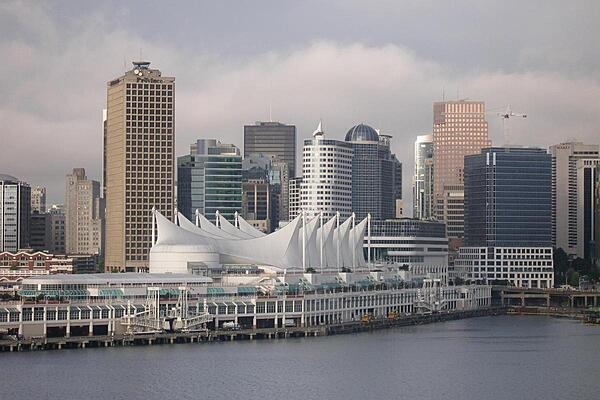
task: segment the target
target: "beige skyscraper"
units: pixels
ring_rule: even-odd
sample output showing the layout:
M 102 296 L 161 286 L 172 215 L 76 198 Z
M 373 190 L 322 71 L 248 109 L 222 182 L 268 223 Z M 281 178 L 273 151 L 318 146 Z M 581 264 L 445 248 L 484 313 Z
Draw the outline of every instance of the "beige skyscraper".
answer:
M 448 238 L 460 238 L 464 236 L 464 156 L 479 153 L 482 148 L 492 146 L 488 134 L 488 127 L 485 117 L 485 103 L 481 101 L 458 100 L 452 101 L 435 102 L 433 106 L 433 148 L 434 190 L 435 212 L 438 220 L 446 222 Z
M 65 245 L 67 254 L 73 254 L 88 255 L 101 253 L 103 204 L 100 195 L 100 182 L 88 179 L 86 176 L 84 168 L 74 168 L 72 174 L 66 175 L 65 210 Z
M 106 188 L 105 263 L 106 271 L 145 271 L 148 266 L 148 255 L 151 245 L 151 210 L 153 206 L 164 215 L 172 216 L 174 206 L 174 143 L 175 137 L 174 120 L 175 78 L 162 76 L 159 70 L 149 68 L 150 62 L 134 62 L 134 68 L 120 77 L 108 82 L 106 122 L 104 146 L 104 184 Z
M 550 146 L 550 152 L 552 156 L 552 235 L 554 247 L 563 249 L 567 254 L 584 258 L 586 254 L 586 246 L 590 245 L 590 240 L 593 235 L 593 204 L 589 198 L 593 198 L 593 182 L 591 178 L 596 165 L 600 162 L 600 144 L 585 144 L 581 142 L 569 142 Z

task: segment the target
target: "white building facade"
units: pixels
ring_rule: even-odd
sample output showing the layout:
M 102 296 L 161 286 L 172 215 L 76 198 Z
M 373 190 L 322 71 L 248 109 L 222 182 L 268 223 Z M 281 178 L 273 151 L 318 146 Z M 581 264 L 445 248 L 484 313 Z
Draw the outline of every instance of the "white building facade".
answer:
M 454 262 L 455 271 L 457 276 L 467 281 L 483 281 L 489 284 L 495 281 L 506 281 L 512 286 L 528 288 L 553 288 L 554 277 L 553 266 L 553 251 L 551 247 L 461 247 Z
M 336 140 L 325 139 L 324 133 L 319 129 L 313 135 L 313 139 L 305 140 L 303 150 L 302 175 L 302 182 L 300 186 L 300 208 L 305 211 L 307 216 L 311 217 L 323 213 L 324 218 L 331 218 L 339 211 L 341 218 L 348 218 L 352 213 L 352 164 L 353 150 L 350 143 Z

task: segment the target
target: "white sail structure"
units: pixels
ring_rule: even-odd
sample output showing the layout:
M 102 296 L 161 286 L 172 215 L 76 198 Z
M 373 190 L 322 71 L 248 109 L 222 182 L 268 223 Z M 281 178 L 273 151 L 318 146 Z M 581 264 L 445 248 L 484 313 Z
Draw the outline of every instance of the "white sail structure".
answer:
M 191 272 L 197 268 L 210 268 L 225 264 L 252 264 L 283 269 L 302 270 L 303 264 L 303 247 L 306 251 L 304 265 L 318 270 L 326 268 L 339 269 L 343 267 L 361 266 L 365 264 L 362 254 L 362 245 L 364 238 L 365 220 L 352 228 L 352 219 L 347 220 L 336 229 L 337 219 L 333 218 L 320 227 L 320 217 L 315 217 L 302 226 L 302 216 L 299 216 L 276 232 L 258 237 L 245 237 L 235 236 L 235 226 L 221 221 L 221 229 L 214 225 L 201 214 L 196 215 L 200 226 L 195 225 L 181 214 L 177 214 L 177 224 L 170 221 L 158 212 L 153 209 L 152 246 L 150 253 L 150 272 L 165 272 L 180 273 Z M 338 245 L 340 262 L 336 262 Z M 323 249 L 323 263 L 321 263 L 321 245 Z
M 333 243 L 333 235 L 335 227 L 336 221 L 337 216 L 334 216 L 321 227 L 318 228 L 316 240 L 319 251 L 319 265 L 324 269 L 331 267 L 331 268 L 335 267 L 334 261 L 335 255 L 335 249 Z M 329 257 L 328 255 L 328 251 L 332 253 Z M 321 258 L 323 261 L 321 266 Z M 321 252 L 323 252 L 322 257 Z
M 368 218 L 364 218 L 363 220 L 358 223 L 355 227 L 350 230 L 348 237 L 349 243 L 348 247 L 351 251 L 350 250 L 350 254 L 352 258 L 352 248 L 354 252 L 354 258 L 350 260 L 351 262 L 351 267 L 364 267 L 367 265 L 364 257 L 364 253 L 363 246 L 365 233 L 366 227 L 367 229 Z
M 220 229 L 211 222 L 203 215 L 197 211 L 196 216 L 200 228 L 210 234 L 216 236 L 214 237 L 219 237 L 227 239 L 238 239 L 237 237 L 226 232 Z
M 238 215 L 238 221 L 239 229 L 243 232 L 251 236 L 256 238 L 265 236 L 267 235 L 263 232 L 257 229 L 245 220 L 242 216 Z
M 219 214 L 219 226 L 221 230 L 231 235 L 241 239 L 249 239 L 255 237 L 244 232 L 237 228 L 232 224 L 221 214 Z
M 319 256 L 316 240 L 316 236 L 320 216 L 314 216 L 311 220 L 306 222 L 306 227 L 302 226 L 300 229 L 298 239 L 299 243 L 298 244 L 302 252 L 303 247 L 304 233 L 305 228 L 306 230 L 306 267 L 314 267 L 312 268 L 320 267 Z

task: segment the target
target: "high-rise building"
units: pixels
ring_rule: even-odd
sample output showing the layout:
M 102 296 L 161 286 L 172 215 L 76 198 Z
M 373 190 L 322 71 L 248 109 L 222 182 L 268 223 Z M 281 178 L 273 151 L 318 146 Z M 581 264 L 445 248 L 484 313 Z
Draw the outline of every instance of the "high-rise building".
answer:
M 177 187 L 178 209 L 187 219 L 194 220 L 196 210 L 210 219 L 214 219 L 217 211 L 230 221 L 234 220 L 235 212 L 242 212 L 242 160 L 239 149 L 234 144 L 224 144 L 214 139 L 199 139 L 190 146 L 190 154 L 177 158 L 178 183 Z
M 433 107 L 433 153 L 435 214 L 438 220 L 446 222 L 447 232 L 449 238 L 460 238 L 464 236 L 464 156 L 477 153 L 483 148 L 492 146 L 488 134 L 488 127 L 485 117 L 485 105 L 483 101 L 475 101 L 459 100 L 453 101 L 434 102 Z
M 123 75 L 108 82 L 105 138 L 104 143 L 104 184 L 106 188 L 105 264 L 108 271 L 138 271 L 147 269 L 149 250 L 151 246 L 151 210 L 154 206 L 163 215 L 173 215 L 174 205 L 175 77 L 164 77 L 158 69 L 151 69 L 148 62 L 134 62 L 134 68 Z
M 244 182 L 242 185 L 243 196 L 242 194 L 242 209 L 241 213 L 245 220 L 256 228 L 266 233 L 272 232 L 273 228 L 271 201 L 273 201 L 269 183 L 262 181 L 252 181 L 250 182 Z
M 352 166 L 353 148 L 350 142 L 327 139 L 319 126 L 312 138 L 304 141 L 303 154 L 302 180 L 300 188 L 300 211 L 305 211 L 309 217 L 317 215 L 322 212 L 325 218 L 330 218 L 339 211 L 341 218 L 348 218 L 352 212 Z
M 66 235 L 64 206 L 61 204 L 53 204 L 48 209 L 50 232 L 49 251 L 55 254 L 66 254 L 65 237 Z
M 301 212 L 301 195 L 302 177 L 296 177 L 289 180 L 288 190 L 289 196 L 289 220 L 291 220 L 298 216 Z
M 401 164 L 396 157 L 390 150 L 390 135 L 381 135 L 373 128 L 365 124 L 360 124 L 353 127 L 346 133 L 345 141 L 349 143 L 353 149 L 352 160 L 352 210 L 359 219 L 365 218 L 369 212 L 374 219 L 389 219 L 396 217 L 396 200 L 402 198 L 401 181 Z
M 600 165 L 596 165 L 595 177 L 596 177 L 594 193 L 595 193 L 594 198 L 594 226 L 595 248 L 593 260 L 595 261 L 596 266 L 600 267 Z
M 30 248 L 36 251 L 50 251 L 51 241 L 51 225 L 50 221 L 51 215 L 47 213 L 38 213 L 37 211 L 31 213 L 30 220 L 30 229 L 29 248 Z
M 266 232 L 272 232 L 277 228 L 279 221 L 287 221 L 289 217 L 289 203 L 288 187 L 289 181 L 287 164 L 282 162 L 275 156 L 267 156 L 260 154 L 254 154 L 244 158 L 242 162 L 243 195 L 242 200 L 242 216 L 248 221 Z M 268 192 L 268 201 L 265 203 L 259 201 L 254 203 L 254 196 L 264 197 Z M 263 211 L 253 210 L 258 205 L 266 207 Z M 260 214 L 266 216 L 257 220 L 255 216 Z M 250 201 L 253 205 L 246 202 Z M 262 227 L 266 226 L 266 230 Z
M 414 164 L 413 191 L 413 218 L 420 219 L 432 219 L 434 216 L 434 198 L 433 194 L 434 184 L 433 157 L 433 137 L 430 133 L 425 135 L 418 135 L 416 140 L 414 153 L 415 157 Z
M 460 278 L 471 280 L 482 280 L 491 283 L 498 281 L 508 282 L 512 285 L 531 288 L 547 288 L 553 285 L 552 234 L 551 214 L 552 204 L 552 159 L 545 149 L 510 147 L 484 148 L 480 154 L 466 156 L 464 162 L 465 196 L 465 245 L 460 248 L 454 262 L 454 268 Z
M 88 179 L 83 168 L 74 168 L 72 174 L 66 175 L 65 208 L 65 214 L 66 254 L 73 254 L 88 255 L 101 253 L 103 212 L 104 208 L 100 196 L 100 182 Z
M 30 228 L 31 189 L 28 183 L 20 181 L 16 178 L 10 175 L 0 174 L 0 252 L 4 251 L 15 252 L 20 249 L 29 247 Z
M 561 248 L 569 255 L 583 257 L 586 246 L 583 231 L 579 229 L 584 225 L 584 214 L 579 214 L 579 204 L 583 205 L 583 199 L 579 199 L 584 192 L 585 183 L 583 179 L 585 175 L 584 170 L 588 169 L 600 159 L 600 145 L 592 145 L 579 142 L 570 142 L 550 146 L 550 152 L 553 160 L 552 203 L 553 244 L 557 248 Z
M 576 161 L 577 180 L 577 256 L 584 259 L 592 261 L 596 259 L 595 249 L 597 238 L 594 225 L 596 222 L 596 193 L 595 188 L 597 179 L 598 167 L 600 164 L 600 158 L 595 159 L 580 159 Z
M 31 188 L 31 212 L 40 214 L 46 212 L 46 188 L 44 187 L 37 186 Z
M 465 246 L 489 247 L 542 246 L 548 247 L 552 246 L 551 205 L 552 160 L 546 149 L 534 148 L 504 147 L 484 148 L 480 154 L 466 156 L 464 163 L 465 187 Z
M 244 125 L 244 158 L 254 154 L 260 154 L 268 156 L 275 156 L 281 161 L 287 164 L 289 171 L 288 175 L 291 177 L 296 177 L 296 127 L 293 125 L 288 125 L 278 122 L 256 122 L 256 125 Z

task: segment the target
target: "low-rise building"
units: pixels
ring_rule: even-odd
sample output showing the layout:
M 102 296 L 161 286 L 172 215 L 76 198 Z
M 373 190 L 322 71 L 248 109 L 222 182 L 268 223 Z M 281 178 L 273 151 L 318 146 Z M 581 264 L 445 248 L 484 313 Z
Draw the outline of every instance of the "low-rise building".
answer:
M 448 242 L 444 223 L 406 218 L 401 219 L 371 220 L 370 236 L 368 231 L 364 240 L 365 257 L 375 264 L 398 265 L 405 267 L 411 271 L 413 277 L 428 277 L 441 279 L 444 284 L 448 282 Z M 369 257 L 369 246 L 372 251 Z
M 481 281 L 489 283 L 496 283 L 505 282 L 513 286 L 528 288 L 552 288 L 554 280 L 553 259 L 553 251 L 551 247 L 461 247 L 454 262 L 455 269 L 458 276 L 467 281 Z
M 17 252 L 0 252 L 0 286 L 5 287 L 10 287 L 20 283 L 22 279 L 35 276 L 57 274 L 70 274 L 73 270 L 72 259 L 62 256 L 56 256 L 52 254 L 40 251 L 21 251 Z

